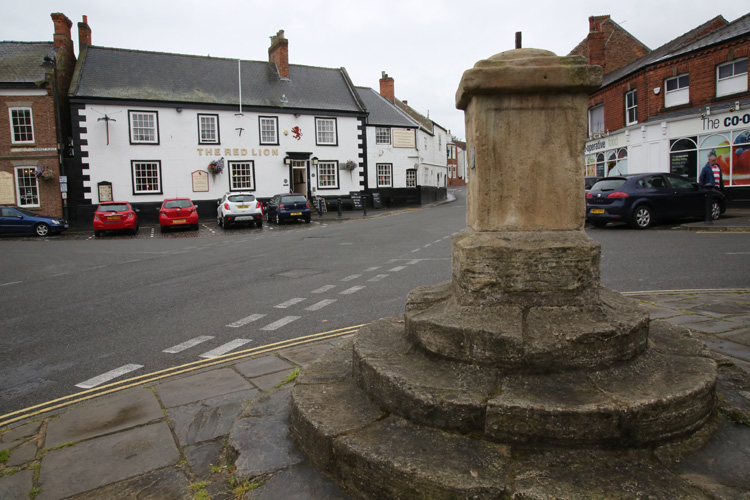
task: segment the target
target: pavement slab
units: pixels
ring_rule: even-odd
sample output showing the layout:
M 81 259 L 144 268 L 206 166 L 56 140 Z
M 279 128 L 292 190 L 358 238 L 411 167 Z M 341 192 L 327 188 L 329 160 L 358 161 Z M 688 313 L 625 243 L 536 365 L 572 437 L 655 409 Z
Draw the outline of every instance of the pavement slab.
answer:
M 322 499 L 331 500 L 350 500 L 350 498 L 340 486 L 320 473 L 314 468 L 307 464 L 301 464 L 274 475 L 266 481 L 258 488 L 252 492 L 252 500 L 318 500 Z
M 4 446 L 0 446 L 0 449 L 4 449 L 15 446 L 14 441 L 22 441 L 31 437 L 37 434 L 41 426 L 41 421 L 37 421 L 15 427 L 10 429 L 6 432 L 0 434 L 0 442 Z
M 28 499 L 33 485 L 33 481 L 34 471 L 30 469 L 26 469 L 7 476 L 0 476 L 0 498 L 4 500 Z
M 11 467 L 20 466 L 34 460 L 38 449 L 37 445 L 35 441 L 29 441 L 16 448 L 11 450 L 9 459 L 4 465 Z
M 184 472 L 174 466 L 149 473 L 127 480 L 108 485 L 101 488 L 72 497 L 68 500 L 166 500 L 189 500 L 193 499 L 193 494 L 189 489 L 190 484 Z
M 176 464 L 181 458 L 168 425 L 164 421 L 126 431 L 93 439 L 63 448 L 50 450 L 44 456 L 38 483 L 42 491 L 35 500 L 55 500 L 84 492 Z
M 154 386 L 164 406 L 168 408 L 199 401 L 221 395 L 255 388 L 232 368 L 222 368 L 195 374 L 189 376 L 168 381 Z
M 263 391 L 269 391 L 282 384 L 285 379 L 291 374 L 293 370 L 289 369 L 285 371 L 273 373 L 257 377 L 251 379 L 251 382 Z
M 272 355 L 252 359 L 248 361 L 238 363 L 233 367 L 245 377 L 250 378 L 266 375 L 271 373 L 293 369 L 294 365 L 276 356 Z
M 167 415 L 180 445 L 184 446 L 212 440 L 220 436 L 228 434 L 235 418 L 241 414 L 246 403 L 258 393 L 256 388 L 231 393 L 190 404 L 168 409 Z
M 329 343 L 318 343 L 320 344 L 303 345 L 303 346 L 282 350 L 279 354 L 284 358 L 299 366 L 305 366 L 316 360 L 333 346 Z
M 76 405 L 70 410 L 64 413 L 58 418 L 50 421 L 47 430 L 45 448 L 54 448 L 63 444 L 80 441 L 137 426 L 156 420 L 165 418 L 163 412 L 151 389 L 140 387 L 121 392 L 106 398 L 102 398 L 83 404 Z
M 221 455 L 224 445 L 224 439 L 218 439 L 210 442 L 207 442 L 192 446 L 188 446 L 183 449 L 183 453 L 193 474 L 197 479 L 205 481 L 211 478 L 211 466 L 221 466 Z

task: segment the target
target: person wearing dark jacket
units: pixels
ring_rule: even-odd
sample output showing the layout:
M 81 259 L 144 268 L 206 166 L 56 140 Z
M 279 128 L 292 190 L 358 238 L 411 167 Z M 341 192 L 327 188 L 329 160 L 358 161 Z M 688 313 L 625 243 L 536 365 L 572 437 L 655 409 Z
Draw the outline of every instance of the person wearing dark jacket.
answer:
M 717 162 L 717 157 L 716 152 L 713 150 L 708 153 L 708 163 L 703 167 L 699 176 L 699 184 L 708 189 L 719 189 L 723 190 L 724 186 L 723 178 L 721 170 Z M 713 196 L 709 193 L 706 194 L 705 213 L 705 224 L 713 224 L 711 209 Z

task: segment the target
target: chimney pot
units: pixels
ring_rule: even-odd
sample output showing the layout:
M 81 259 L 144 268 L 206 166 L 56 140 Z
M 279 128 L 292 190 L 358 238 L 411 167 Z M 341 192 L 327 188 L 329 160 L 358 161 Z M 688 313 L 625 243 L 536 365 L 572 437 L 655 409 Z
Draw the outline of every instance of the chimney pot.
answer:
M 85 47 L 91 45 L 91 29 L 87 22 L 87 16 L 83 14 L 82 18 L 82 22 L 78 23 L 79 52 L 79 54 L 83 51 Z
M 379 82 L 380 84 L 380 95 L 395 104 L 395 96 L 394 79 L 388 76 L 386 71 L 381 71 L 382 77 Z
M 72 23 L 68 17 L 61 13 L 50 14 L 54 24 L 54 34 L 53 38 L 55 47 L 59 49 L 71 42 L 71 31 Z
M 288 79 L 290 77 L 288 57 L 288 41 L 284 35 L 284 30 L 279 30 L 276 35 L 271 36 L 271 45 L 268 50 L 270 62 L 275 64 L 280 77 Z

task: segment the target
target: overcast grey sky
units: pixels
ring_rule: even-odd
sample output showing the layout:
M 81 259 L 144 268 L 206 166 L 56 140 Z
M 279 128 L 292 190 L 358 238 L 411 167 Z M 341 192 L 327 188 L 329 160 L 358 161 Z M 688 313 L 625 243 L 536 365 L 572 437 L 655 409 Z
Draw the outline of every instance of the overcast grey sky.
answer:
M 289 63 L 334 68 L 345 67 L 355 85 L 378 89 L 381 70 L 395 79 L 395 95 L 458 136 L 464 138 L 463 112 L 455 109 L 455 93 L 462 74 L 477 61 L 514 47 L 516 31 L 523 32 L 523 47 L 547 49 L 564 56 L 588 34 L 588 16 L 606 14 L 652 50 L 720 14 L 730 22 L 749 12 L 748 5 L 741 1 L 715 3 L 707 0 L 633 0 L 608 4 L 586 0 L 538 0 L 534 2 L 474 0 L 384 0 L 372 1 L 338 0 L 258 1 L 252 0 L 178 1 L 130 0 L 122 3 L 93 0 L 5 1 L 0 22 L 0 40 L 29 41 L 52 41 L 53 29 L 50 13 L 63 12 L 73 21 L 73 38 L 77 52 L 77 23 L 87 14 L 94 45 L 110 47 L 265 61 L 271 36 L 282 28 L 289 41 Z

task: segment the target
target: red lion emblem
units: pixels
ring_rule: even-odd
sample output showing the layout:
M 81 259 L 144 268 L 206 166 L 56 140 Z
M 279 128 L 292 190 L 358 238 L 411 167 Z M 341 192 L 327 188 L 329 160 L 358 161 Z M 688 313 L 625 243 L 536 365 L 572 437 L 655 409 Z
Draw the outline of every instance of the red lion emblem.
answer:
M 295 139 L 300 140 L 302 135 L 303 135 L 301 129 L 298 127 L 300 126 L 296 126 L 291 129 L 291 130 Z

